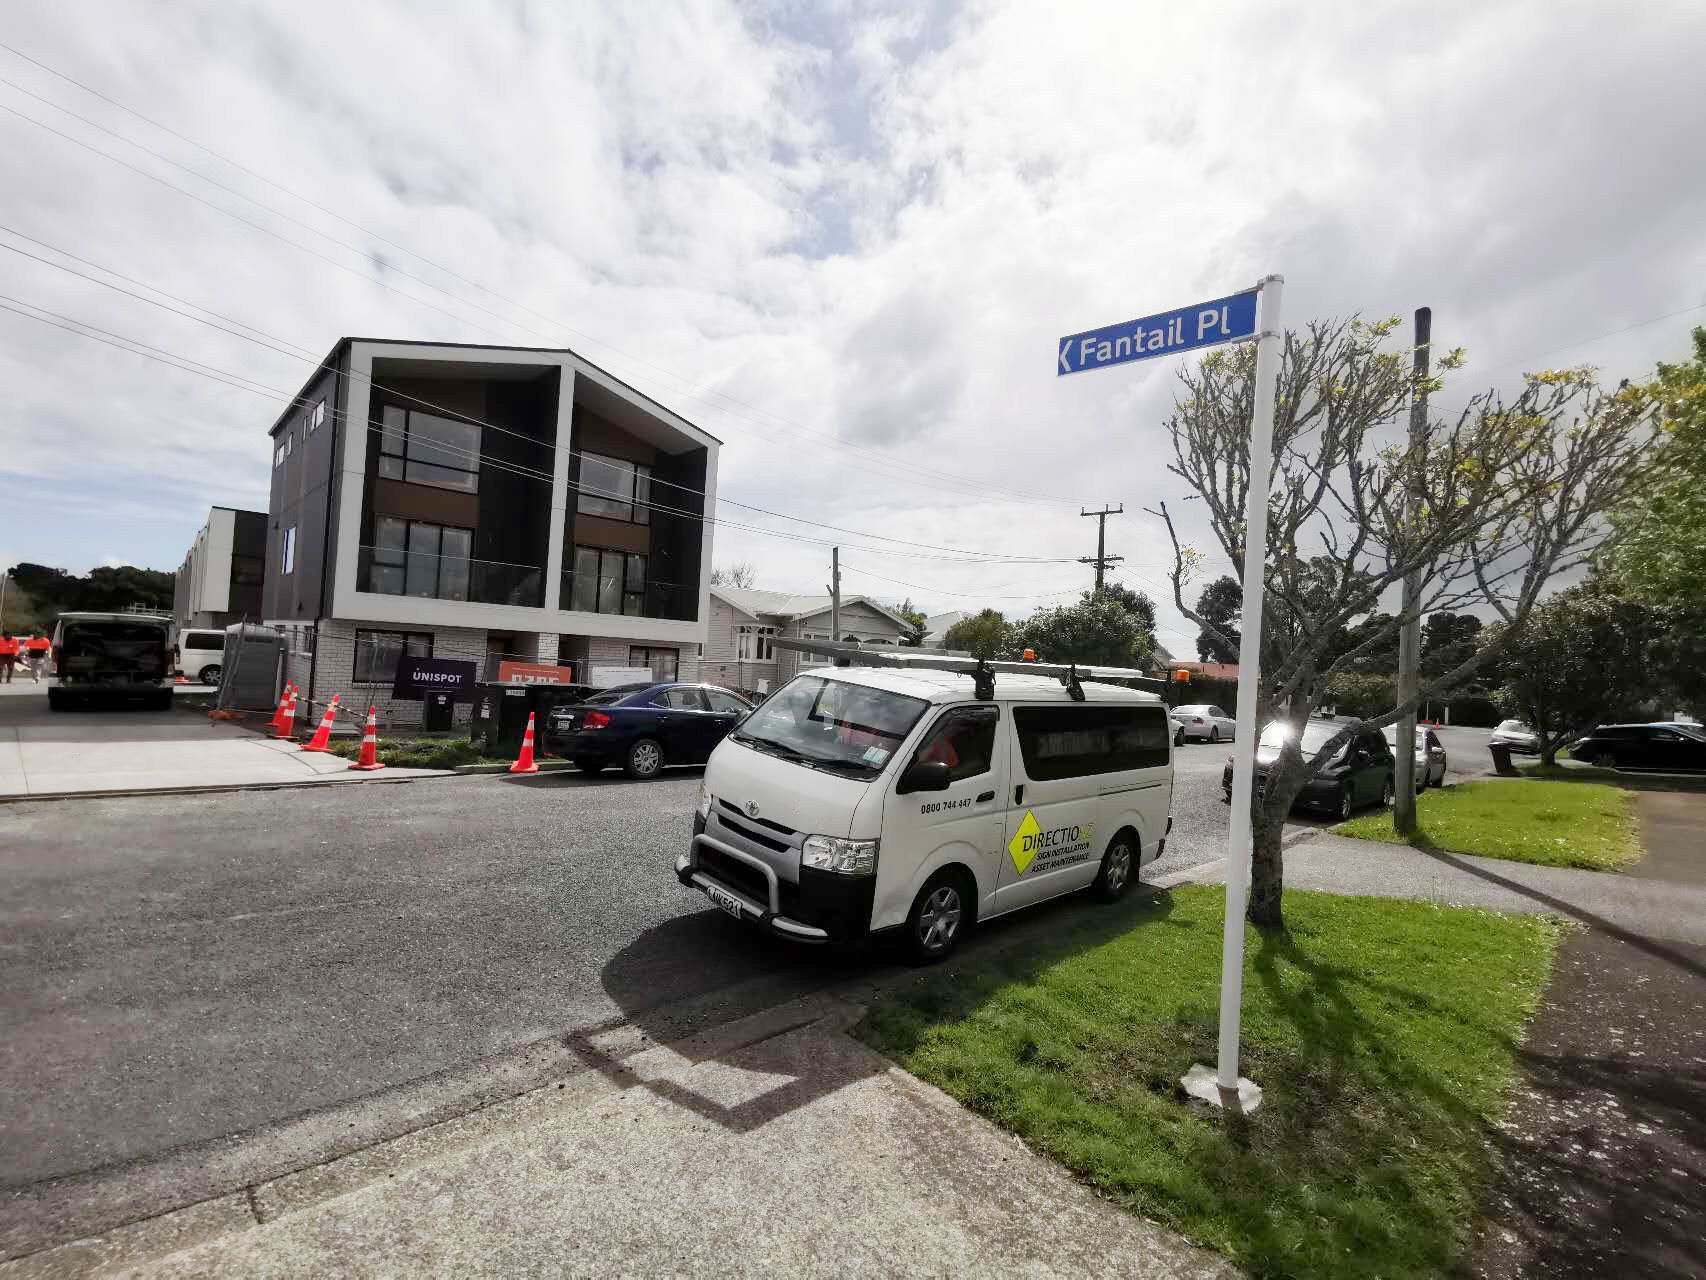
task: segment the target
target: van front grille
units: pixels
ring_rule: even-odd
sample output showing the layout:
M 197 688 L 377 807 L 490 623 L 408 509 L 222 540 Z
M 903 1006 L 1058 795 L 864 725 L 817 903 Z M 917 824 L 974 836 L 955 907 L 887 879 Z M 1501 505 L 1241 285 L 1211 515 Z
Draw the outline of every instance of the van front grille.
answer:
M 718 803 L 721 809 L 743 822 L 756 824 L 787 837 L 791 837 L 797 834 L 796 829 L 759 817 L 750 817 L 744 813 L 740 807 L 726 800 L 719 799 Z

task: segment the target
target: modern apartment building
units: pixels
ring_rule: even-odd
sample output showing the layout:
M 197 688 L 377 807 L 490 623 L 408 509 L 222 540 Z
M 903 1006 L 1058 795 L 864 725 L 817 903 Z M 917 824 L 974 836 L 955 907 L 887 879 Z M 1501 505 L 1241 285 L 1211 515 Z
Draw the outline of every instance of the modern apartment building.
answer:
M 242 620 L 261 621 L 268 515 L 263 512 L 213 507 L 175 576 L 173 617 L 176 628 L 221 628 Z
M 570 351 L 344 338 L 271 429 L 272 469 L 263 618 L 288 634 L 288 676 L 318 701 L 343 692 L 347 704 L 381 703 L 392 724 L 419 719 L 422 704 L 390 700 L 399 655 L 463 659 L 479 664 L 481 678 L 495 678 L 499 659 L 571 665 L 582 680 L 593 666 L 646 667 L 663 680 L 695 661 L 706 636 L 711 540 L 703 518 L 714 506 L 719 441 Z

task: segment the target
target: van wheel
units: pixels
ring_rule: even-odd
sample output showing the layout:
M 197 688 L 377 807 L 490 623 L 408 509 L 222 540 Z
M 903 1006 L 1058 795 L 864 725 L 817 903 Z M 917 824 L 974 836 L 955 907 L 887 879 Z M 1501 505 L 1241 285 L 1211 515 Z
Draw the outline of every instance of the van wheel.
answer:
M 919 892 L 908 915 L 905 929 L 908 958 L 915 964 L 930 964 L 943 960 L 956 948 L 971 920 L 972 908 L 966 895 L 965 878 L 952 870 L 944 869 L 931 878 Z
M 650 738 L 642 738 L 633 744 L 628 753 L 625 768 L 629 777 L 638 780 L 648 780 L 656 776 L 662 768 L 663 754 L 660 744 Z
M 1136 876 L 1139 857 L 1128 836 L 1122 835 L 1116 837 L 1105 853 L 1098 874 L 1092 885 L 1092 894 L 1101 901 L 1114 901 L 1124 896 Z
M 222 667 L 218 665 L 210 665 L 201 669 L 197 677 L 199 682 L 205 685 L 219 686 L 222 679 Z
M 67 709 L 69 705 L 69 697 L 59 688 L 51 686 L 47 692 L 48 708 L 53 711 L 62 711 Z
M 174 707 L 174 694 L 172 689 L 168 688 L 155 694 L 146 705 L 157 711 L 171 711 Z

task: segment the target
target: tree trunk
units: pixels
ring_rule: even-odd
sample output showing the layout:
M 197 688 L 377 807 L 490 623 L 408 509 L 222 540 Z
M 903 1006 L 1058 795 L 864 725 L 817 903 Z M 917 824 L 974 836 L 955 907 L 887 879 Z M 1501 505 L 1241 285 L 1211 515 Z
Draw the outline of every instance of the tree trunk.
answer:
M 1252 829 L 1252 881 L 1247 912 L 1248 921 L 1261 928 L 1282 929 L 1284 925 L 1282 906 L 1283 874 L 1283 822 L 1262 822 Z
M 1540 761 L 1543 768 L 1551 769 L 1556 767 L 1556 748 L 1543 740 L 1540 746 Z

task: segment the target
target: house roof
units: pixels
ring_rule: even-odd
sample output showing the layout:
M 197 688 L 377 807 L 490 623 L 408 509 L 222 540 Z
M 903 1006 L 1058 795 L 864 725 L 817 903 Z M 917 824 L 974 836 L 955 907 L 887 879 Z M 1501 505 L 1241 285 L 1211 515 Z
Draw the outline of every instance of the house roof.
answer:
M 928 617 L 926 621 L 926 640 L 940 640 L 952 626 L 974 615 L 966 611 L 950 611 Z
M 1202 662 L 1173 660 L 1167 664 L 1170 669 L 1187 669 L 1195 674 L 1228 679 L 1237 679 L 1239 670 L 1238 664 L 1233 663 Z
M 788 618 L 802 618 L 830 612 L 832 599 L 827 594 L 807 595 L 747 588 L 712 586 L 709 593 L 752 617 L 769 616 Z M 867 595 L 843 596 L 841 603 L 843 608 L 856 603 L 872 608 L 903 628 L 909 624 L 896 613 Z

